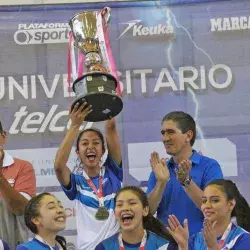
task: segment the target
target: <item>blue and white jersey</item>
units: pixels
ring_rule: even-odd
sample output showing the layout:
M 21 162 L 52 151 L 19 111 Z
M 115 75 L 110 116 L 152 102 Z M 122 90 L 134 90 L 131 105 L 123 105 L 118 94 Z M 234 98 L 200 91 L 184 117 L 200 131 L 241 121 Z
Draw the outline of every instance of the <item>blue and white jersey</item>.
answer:
M 50 247 L 42 242 L 41 242 L 35 238 L 30 241 L 22 244 L 18 246 L 17 246 L 15 250 L 51 250 L 51 248 L 52 247 Z M 52 248 L 54 250 L 61 250 L 62 248 L 58 246 Z
M 250 233 L 246 231 L 240 227 L 235 225 L 236 224 L 232 224 L 232 227 L 230 232 L 224 243 L 222 250 L 245 250 L 250 249 Z M 197 233 L 190 238 L 189 243 L 189 250 L 207 250 L 207 248 L 205 240 L 202 234 L 203 233 Z M 217 238 L 217 240 L 218 244 L 220 241 L 221 237 Z
M 103 175 L 103 185 L 104 203 L 105 207 L 109 212 L 109 218 L 104 221 L 98 221 L 95 217 L 99 207 L 99 201 L 96 195 L 88 184 L 86 180 L 81 173 L 76 173 L 78 174 L 71 173 L 71 185 L 70 189 L 67 189 L 62 185 L 63 190 L 69 199 L 74 201 L 76 212 L 77 236 L 78 234 L 77 240 L 78 250 L 91 250 L 95 249 L 95 246 L 105 239 L 117 233 L 119 229 L 119 225 L 115 218 L 114 211 L 115 204 L 114 202 L 114 198 L 117 192 L 120 190 L 123 177 L 123 170 L 108 156 L 104 164 L 105 168 L 105 171 Z M 98 190 L 99 188 L 99 175 L 95 177 L 90 177 L 90 178 Z
M 0 239 L 0 250 L 9 250 L 9 247 L 6 242 L 5 242 Z
M 178 246 L 176 244 L 170 243 L 165 239 L 151 232 L 148 232 L 147 237 L 147 241 L 145 246 L 145 250 L 178 250 Z M 95 249 L 96 250 L 119 250 L 120 248 L 119 244 L 118 237 L 119 234 L 116 234 L 111 237 L 105 240 L 98 245 Z M 125 250 L 138 250 L 140 246 L 140 243 L 136 244 L 130 244 L 123 241 L 124 246 Z

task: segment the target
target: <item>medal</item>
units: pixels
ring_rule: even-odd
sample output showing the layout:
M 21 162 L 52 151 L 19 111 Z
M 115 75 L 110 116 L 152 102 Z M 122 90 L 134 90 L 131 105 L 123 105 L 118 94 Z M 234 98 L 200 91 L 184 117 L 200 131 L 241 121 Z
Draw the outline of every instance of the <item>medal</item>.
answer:
M 92 181 L 83 169 L 83 173 L 82 173 L 86 180 L 89 185 L 93 191 L 96 195 L 99 201 L 99 207 L 95 216 L 96 219 L 102 221 L 108 219 L 109 215 L 109 211 L 105 208 L 104 203 L 104 197 L 102 188 L 103 172 L 105 172 L 101 170 L 103 170 L 101 167 L 100 171 L 99 180 L 99 187 L 98 191 L 97 189 Z
M 100 206 L 95 216 L 96 219 L 101 221 L 104 220 L 108 219 L 109 215 L 109 213 L 107 209 L 103 206 Z

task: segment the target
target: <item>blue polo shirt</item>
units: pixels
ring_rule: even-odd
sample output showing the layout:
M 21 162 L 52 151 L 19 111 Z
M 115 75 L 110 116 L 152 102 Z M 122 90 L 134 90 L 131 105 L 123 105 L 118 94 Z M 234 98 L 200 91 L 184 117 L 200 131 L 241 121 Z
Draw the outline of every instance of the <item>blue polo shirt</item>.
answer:
M 166 225 L 168 224 L 167 220 L 169 215 L 174 214 L 178 218 L 181 223 L 184 219 L 188 219 L 188 222 L 190 235 L 200 232 L 202 228 L 203 219 L 204 219 L 202 212 L 200 211 L 189 197 L 182 186 L 177 179 L 174 169 L 178 166 L 174 162 L 172 157 L 167 163 L 168 168 L 170 173 L 170 179 L 165 188 L 162 199 L 157 210 L 157 218 L 159 219 Z M 222 171 L 217 161 L 211 158 L 202 155 L 193 150 L 193 153 L 189 160 L 192 162 L 192 168 L 190 172 L 192 179 L 201 190 L 204 190 L 204 187 L 211 181 L 215 179 L 219 179 L 223 178 Z M 153 172 L 151 172 L 148 183 L 147 194 L 151 192 L 155 186 L 156 182 L 157 181 Z

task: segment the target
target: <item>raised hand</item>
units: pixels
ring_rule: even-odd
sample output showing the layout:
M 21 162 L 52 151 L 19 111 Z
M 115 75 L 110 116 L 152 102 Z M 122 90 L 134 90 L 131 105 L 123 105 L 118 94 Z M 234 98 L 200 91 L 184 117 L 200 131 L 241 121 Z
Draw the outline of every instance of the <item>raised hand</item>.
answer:
M 188 241 L 189 237 L 188 222 L 186 218 L 184 221 L 183 226 L 181 225 L 179 221 L 175 215 L 169 215 L 168 222 L 169 226 L 166 228 L 173 237 L 177 243 L 179 247 L 179 249 L 188 249 Z
M 92 106 L 89 105 L 85 102 L 80 105 L 79 104 L 79 103 L 76 104 L 70 113 L 70 117 L 72 124 L 71 122 L 71 126 L 81 126 L 84 121 L 85 117 L 92 111 Z
M 189 174 L 192 167 L 192 162 L 188 160 L 182 160 L 179 164 L 177 169 L 175 169 L 175 170 L 177 177 L 177 178 L 181 183 L 185 181 L 188 176 L 189 178 Z
M 205 219 L 203 224 L 204 226 L 202 233 L 206 242 L 208 248 L 211 249 L 215 250 L 220 249 L 218 243 L 217 244 L 217 239 L 216 235 L 215 226 L 217 222 L 218 221 L 216 221 L 212 223 L 210 220 L 206 219 Z
M 167 159 L 162 158 L 161 160 L 157 152 L 152 152 L 154 153 L 151 153 L 150 163 L 153 171 L 157 180 L 157 181 L 161 182 L 165 182 L 169 180 L 170 176 L 170 175 L 167 165 L 166 167 L 166 163 Z

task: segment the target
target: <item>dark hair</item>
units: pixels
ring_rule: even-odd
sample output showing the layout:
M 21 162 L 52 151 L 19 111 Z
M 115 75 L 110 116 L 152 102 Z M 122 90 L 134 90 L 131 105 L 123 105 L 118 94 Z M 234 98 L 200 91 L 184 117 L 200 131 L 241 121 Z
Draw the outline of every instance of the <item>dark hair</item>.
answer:
M 162 124 L 166 121 L 171 120 L 177 123 L 177 127 L 184 133 L 188 132 L 190 129 L 193 133 L 193 136 L 191 140 L 190 141 L 191 146 L 193 146 L 194 143 L 196 138 L 196 124 L 192 116 L 182 111 L 173 111 L 164 116 L 162 120 Z
M 171 242 L 175 242 L 175 241 L 171 235 L 169 233 L 166 228 L 159 220 L 154 217 L 150 211 L 149 211 L 148 215 L 144 217 L 143 218 L 143 228 L 156 234 L 162 237 Z M 149 207 L 149 205 L 146 193 L 140 188 L 135 186 L 126 186 L 119 190 L 115 197 L 115 205 L 116 203 L 117 198 L 122 192 L 126 191 L 130 191 L 136 195 L 140 200 L 142 204 L 143 208 L 148 207 Z
M 221 179 L 217 179 L 210 182 L 205 188 L 209 186 L 214 185 L 218 186 L 226 195 L 228 201 L 232 200 L 236 200 L 236 204 L 231 214 L 231 217 L 236 217 L 237 223 L 238 225 L 247 231 L 250 231 L 250 209 L 249 205 L 246 200 L 240 193 L 235 183 L 230 180 Z
M 93 128 L 89 128 L 87 129 L 86 129 L 80 132 L 80 134 L 78 136 L 76 143 L 76 150 L 79 151 L 79 143 L 81 138 L 84 133 L 89 132 L 95 132 L 98 136 L 100 139 L 102 143 L 102 149 L 104 154 L 105 150 L 105 144 L 103 134 L 97 129 Z
M 31 198 L 27 204 L 25 208 L 24 217 L 26 226 L 29 228 L 32 233 L 37 234 L 38 234 L 38 230 L 36 225 L 32 222 L 32 219 L 39 216 L 39 212 L 40 204 L 41 200 L 46 196 L 53 196 L 52 194 L 48 193 L 43 193 Z M 57 235 L 55 239 L 61 246 L 64 249 L 62 250 L 66 250 L 66 241 L 64 237 L 60 236 Z

